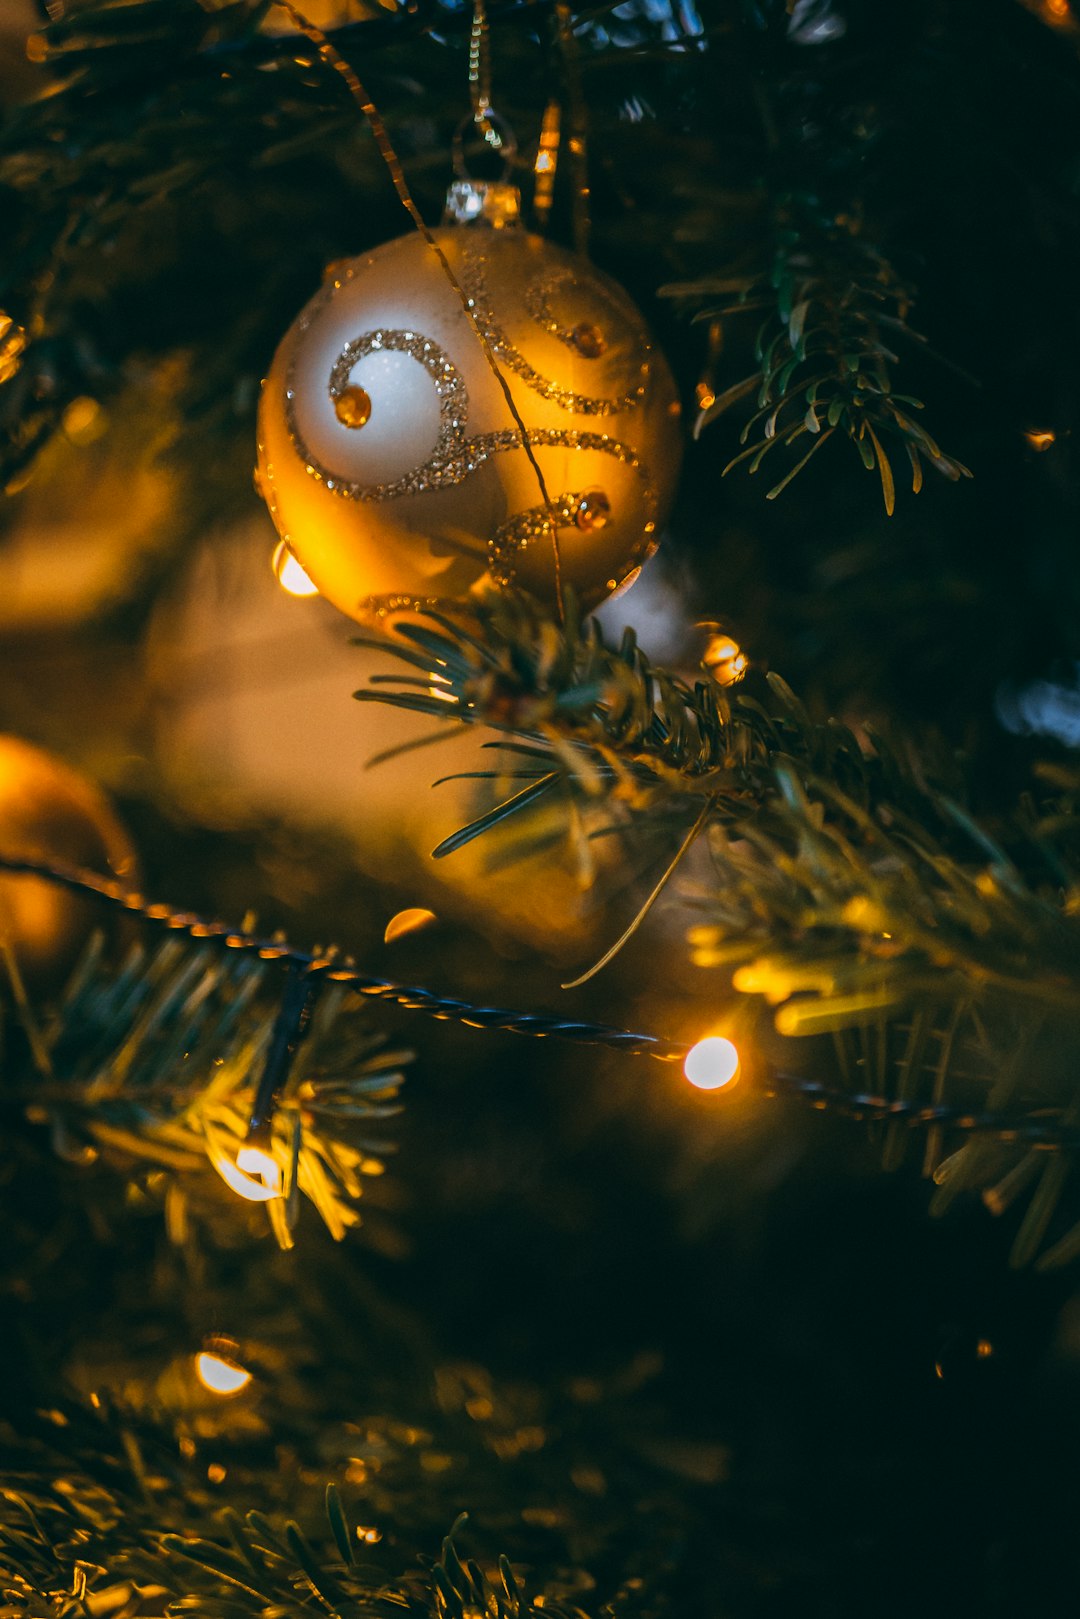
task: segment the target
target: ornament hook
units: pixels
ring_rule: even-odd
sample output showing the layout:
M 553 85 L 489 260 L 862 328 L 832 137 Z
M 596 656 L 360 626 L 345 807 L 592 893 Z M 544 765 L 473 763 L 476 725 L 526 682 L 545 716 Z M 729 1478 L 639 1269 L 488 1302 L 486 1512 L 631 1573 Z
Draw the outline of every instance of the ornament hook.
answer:
M 503 159 L 502 178 L 491 180 L 473 177 L 468 170 L 465 151 L 465 134 L 480 127 L 471 114 L 462 120 L 453 137 L 452 160 L 455 177 L 447 193 L 443 223 L 461 225 L 482 224 L 499 230 L 520 224 L 521 205 L 519 188 L 508 180 L 517 150 L 517 143 L 512 128 L 488 106 L 485 117 L 488 128 L 498 135 L 498 147 Z
M 516 137 L 509 123 L 493 109 L 491 98 L 490 42 L 485 0 L 473 0 L 473 15 L 470 35 L 468 72 L 471 110 L 454 132 L 452 143 L 453 180 L 447 194 L 444 217 L 446 224 L 483 224 L 496 229 L 516 226 L 520 221 L 520 192 L 509 180 L 518 151 Z M 503 166 L 500 178 L 496 180 L 477 179 L 470 173 L 466 159 L 466 138 L 471 132 L 501 158 Z

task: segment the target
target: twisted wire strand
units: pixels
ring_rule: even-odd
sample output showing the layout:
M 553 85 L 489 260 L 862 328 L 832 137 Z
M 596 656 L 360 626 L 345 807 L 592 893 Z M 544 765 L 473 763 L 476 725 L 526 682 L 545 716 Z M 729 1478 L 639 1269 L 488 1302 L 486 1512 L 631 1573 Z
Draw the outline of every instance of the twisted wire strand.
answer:
M 220 940 L 226 947 L 304 970 L 306 977 L 346 985 L 367 997 L 441 1020 L 536 1037 L 555 1037 L 581 1044 L 604 1046 L 637 1055 L 648 1055 L 665 1062 L 681 1062 L 689 1049 L 686 1044 L 545 1012 L 490 1007 L 368 974 L 334 954 L 317 954 L 295 948 L 285 941 L 247 933 L 222 921 L 209 920 L 192 913 L 175 911 L 166 904 L 149 902 L 120 883 L 88 871 L 16 857 L 0 856 L 0 871 L 39 877 L 75 892 L 92 896 L 111 906 L 169 930 L 186 933 L 192 939 Z
M 683 1062 L 690 1048 L 687 1043 L 607 1025 L 561 1017 L 553 1013 L 486 1006 L 363 972 L 336 955 L 301 950 L 282 940 L 252 934 L 222 922 L 152 902 L 118 882 L 89 871 L 0 854 L 0 872 L 37 877 L 196 940 L 212 940 L 265 961 L 279 961 L 303 974 L 305 979 L 344 984 L 368 998 L 463 1026 L 602 1047 L 671 1064 Z M 759 1076 L 759 1092 L 864 1122 L 900 1122 L 914 1130 L 933 1127 L 1048 1151 L 1080 1151 L 1080 1127 L 1064 1120 L 1061 1109 L 1013 1112 L 982 1110 L 961 1104 L 886 1097 L 869 1092 L 844 1090 L 804 1076 L 769 1068 Z

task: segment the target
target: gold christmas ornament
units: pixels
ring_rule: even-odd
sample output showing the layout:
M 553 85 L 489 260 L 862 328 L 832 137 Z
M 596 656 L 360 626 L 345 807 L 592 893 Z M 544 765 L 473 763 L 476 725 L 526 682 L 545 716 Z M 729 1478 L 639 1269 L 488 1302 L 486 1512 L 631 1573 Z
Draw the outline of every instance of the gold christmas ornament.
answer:
M 135 881 L 135 853 L 128 836 L 102 792 L 94 784 L 53 755 L 13 736 L 0 734 L 0 855 L 88 869 L 109 877 Z M 107 924 L 107 909 L 42 879 L 0 873 L 0 935 L 14 954 L 21 976 L 36 989 L 54 987 L 72 966 L 95 926 Z
M 435 233 L 514 401 L 551 500 L 548 507 L 485 348 L 434 252 L 418 231 L 338 265 L 284 337 L 264 385 L 259 414 L 259 481 L 279 534 L 320 593 L 359 621 L 436 600 L 457 604 L 490 587 L 520 586 L 551 602 L 557 594 L 552 525 L 556 526 L 562 579 L 590 607 L 627 582 L 653 550 L 672 498 L 681 457 L 678 401 L 670 372 L 625 292 L 587 262 L 520 228 L 514 187 L 459 179 L 448 198 L 449 225 Z

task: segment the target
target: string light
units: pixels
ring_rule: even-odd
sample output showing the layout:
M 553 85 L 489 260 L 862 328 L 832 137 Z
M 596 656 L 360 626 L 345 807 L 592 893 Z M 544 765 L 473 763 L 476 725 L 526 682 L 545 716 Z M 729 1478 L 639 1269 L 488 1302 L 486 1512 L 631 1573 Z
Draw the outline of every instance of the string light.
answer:
M 265 1200 L 281 1195 L 281 1171 L 270 1150 L 254 1142 L 248 1141 L 237 1152 L 237 1166 L 239 1170 L 256 1181 L 266 1192 L 266 1198 L 250 1198 L 254 1201 Z
M 318 589 L 284 541 L 279 541 L 272 554 L 272 568 L 279 584 L 287 593 L 299 598 L 313 597 L 319 594 Z
M 688 1053 L 684 1065 L 685 1078 L 696 1088 L 704 1090 L 716 1090 L 732 1084 L 737 1078 L 740 1068 L 740 1060 L 737 1048 L 728 1038 L 720 1036 L 712 1036 L 703 1039 L 695 1044 Z
M 209 1392 L 225 1397 L 235 1396 L 244 1390 L 252 1380 L 252 1374 L 237 1362 L 212 1351 L 202 1351 L 195 1356 L 195 1366 L 198 1379 Z
M 717 683 L 722 686 L 734 685 L 744 677 L 749 667 L 749 659 L 732 636 L 724 633 L 715 633 L 710 636 L 701 661 Z

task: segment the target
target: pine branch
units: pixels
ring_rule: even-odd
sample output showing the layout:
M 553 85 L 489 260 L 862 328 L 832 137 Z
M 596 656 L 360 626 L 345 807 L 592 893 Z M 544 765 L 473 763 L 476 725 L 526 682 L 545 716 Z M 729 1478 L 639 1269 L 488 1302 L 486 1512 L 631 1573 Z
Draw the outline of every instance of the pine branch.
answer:
M 743 449 L 726 465 L 725 474 L 743 463 L 755 474 L 773 448 L 784 446 L 799 458 L 767 492 L 767 500 L 779 495 L 834 433 L 847 435 L 868 470 L 878 470 L 886 513 L 893 514 L 896 482 L 888 447 L 898 445 L 910 466 L 913 493 L 922 488 L 922 459 L 952 481 L 971 473 L 943 450 L 912 414 L 924 408 L 918 399 L 894 391 L 891 368 L 900 362 L 895 345 L 925 342 L 907 323 L 912 296 L 878 248 L 862 235 L 856 221 L 848 216 L 826 218 L 807 199 L 788 199 L 778 212 L 771 265 L 759 271 L 709 276 L 661 288 L 661 294 L 697 308 L 696 320 L 717 321 L 756 311 L 761 319 L 754 348 L 758 369 L 702 405 L 694 425 L 694 437 L 753 393 L 758 408 L 739 433 Z
M 39 1027 L 25 1001 L 20 1009 L 31 1038 L 21 1081 L 9 1073 L 7 1087 L 31 1122 L 48 1126 L 54 1148 L 63 1158 L 86 1164 L 100 1157 L 132 1178 L 149 1176 L 167 1193 L 172 1227 L 186 1226 L 185 1206 L 204 1207 L 215 1185 L 210 1168 L 239 1195 L 263 1202 L 279 1245 L 291 1247 L 303 1197 L 312 1203 L 336 1239 L 356 1224 L 364 1176 L 383 1173 L 383 1156 L 394 1148 L 382 1135 L 383 1125 L 400 1112 L 397 1097 L 408 1053 L 385 1050 L 383 1038 L 350 1016 L 363 1004 L 342 985 L 329 985 L 279 1096 L 266 1145 L 280 1176 L 280 1196 L 272 1196 L 236 1166 L 257 1106 L 257 1086 L 274 1038 L 281 968 L 257 956 L 223 952 L 210 943 L 171 938 L 152 950 L 138 945 L 117 971 L 102 959 L 99 937 L 90 945 L 62 1001 Z
M 866 748 L 839 723 L 815 724 L 782 679 L 770 675 L 757 696 L 652 667 L 628 630 L 617 650 L 607 646 L 595 621 L 555 624 L 525 598 L 498 597 L 483 605 L 468 628 L 430 611 L 388 650 L 409 669 L 439 675 L 438 693 L 378 686 L 355 695 L 425 713 L 445 725 L 494 727 L 517 776 L 533 780 L 437 847 L 438 857 L 498 828 L 506 842 L 538 803 L 576 805 L 583 837 L 634 832 L 672 849 L 705 810 L 716 876 L 690 937 L 694 963 L 731 973 L 732 988 L 773 1005 L 782 1036 L 829 1034 L 841 1043 L 842 1094 L 889 1097 L 897 1121 L 916 1119 L 932 1127 L 927 1170 L 937 1171 L 943 1128 L 1003 1109 L 1032 1123 L 1048 1108 L 1069 1132 L 1076 1093 L 1075 1022 L 1080 1006 L 1080 877 L 1076 805 L 1080 782 L 1060 779 L 1060 793 L 1039 812 L 1026 804 L 1009 823 L 982 828 L 915 754 L 874 737 Z M 1013 1151 L 1006 1140 L 1000 1149 L 972 1143 L 944 1174 L 991 1197 Z M 842 1044 L 875 1029 L 880 1050 L 875 1062 Z M 902 1138 L 892 1131 L 887 1158 L 896 1163 Z
M 438 1619 L 459 1619 L 478 1611 L 497 1619 L 538 1619 L 542 1612 L 577 1619 L 583 1611 L 562 1596 L 558 1554 L 544 1553 L 554 1577 L 538 1580 L 535 1555 L 528 1560 L 539 1590 L 531 1599 L 506 1555 L 483 1568 L 461 1558 L 455 1543 L 466 1517 L 460 1514 L 436 1561 L 410 1550 L 412 1496 L 422 1478 L 425 1497 L 435 1484 L 440 1510 L 460 1488 L 459 1472 L 435 1482 L 417 1465 L 417 1482 L 390 1468 L 392 1483 L 361 1492 L 384 1528 L 367 1528 L 347 1511 L 336 1483 L 326 1483 L 320 1511 L 313 1510 L 312 1479 L 293 1467 L 285 1479 L 255 1475 L 276 1500 L 250 1512 L 220 1501 L 162 1433 L 99 1397 L 93 1413 L 67 1402 L 10 1445 L 0 1477 L 0 1585 L 10 1619 L 70 1619 L 88 1613 L 197 1612 L 211 1619 L 235 1619 L 242 1613 L 308 1616 L 314 1611 L 338 1615 L 406 1612 Z M 522 1513 L 507 1509 L 503 1499 L 510 1481 L 534 1499 L 536 1461 L 508 1470 L 511 1457 L 540 1449 L 548 1487 L 538 1498 L 563 1503 L 570 1557 L 586 1550 L 622 1563 L 628 1573 L 599 1614 L 627 1612 L 653 1617 L 665 1609 L 663 1597 L 641 1576 L 642 1552 L 693 1514 L 691 1472 L 674 1488 L 663 1481 L 665 1452 L 659 1439 L 659 1462 L 626 1446 L 618 1425 L 636 1414 L 633 1432 L 637 1445 L 654 1424 L 634 1396 L 633 1374 L 623 1373 L 624 1385 L 609 1388 L 608 1420 L 575 1418 L 548 1459 L 546 1430 L 521 1426 L 521 1446 L 508 1434 L 501 1450 L 487 1453 L 480 1483 L 495 1462 L 497 1513 L 520 1544 Z M 626 1453 L 628 1474 L 612 1489 L 617 1500 L 605 1505 L 568 1483 L 567 1452 L 579 1459 L 585 1437 Z M 496 1392 L 480 1368 L 441 1368 L 439 1404 L 455 1406 L 477 1387 Z M 386 1415 L 368 1425 L 423 1444 L 425 1455 L 432 1437 Z M 475 1447 L 487 1424 L 461 1412 Z M 452 1426 L 446 1410 L 432 1410 L 444 1443 Z M 354 1425 L 351 1447 L 364 1453 L 368 1441 Z M 647 1511 L 653 1527 L 626 1523 Z M 715 1447 L 700 1447 L 711 1464 L 719 1465 Z
M 67 1477 L 58 1491 L 14 1479 L 4 1488 L 0 1522 L 0 1570 L 7 1614 L 20 1619 L 62 1619 L 101 1611 L 135 1613 L 142 1601 L 166 1602 L 171 1612 L 196 1611 L 210 1619 L 229 1619 L 268 1612 L 307 1619 L 313 1610 L 341 1619 L 347 1615 L 407 1612 L 439 1619 L 463 1619 L 474 1603 L 494 1619 L 531 1619 L 542 1612 L 564 1619 L 577 1619 L 580 1609 L 547 1598 L 538 1608 L 526 1598 L 506 1557 L 501 1559 L 496 1583 L 474 1563 L 462 1564 L 451 1537 L 444 1541 L 439 1561 L 418 1563 L 400 1575 L 384 1574 L 368 1555 L 361 1561 L 360 1546 L 334 1483 L 326 1485 L 324 1540 L 314 1545 L 295 1520 L 276 1521 L 256 1509 L 242 1516 L 229 1509 L 209 1517 L 201 1534 L 186 1526 L 179 1533 L 160 1528 L 159 1509 L 169 1510 L 167 1500 L 134 1500 L 83 1479 Z
M 499 597 L 482 606 L 470 631 L 433 612 L 400 632 L 409 644 L 389 648 L 400 662 L 441 676 L 438 693 L 377 687 L 356 694 L 360 700 L 396 704 L 450 723 L 494 728 L 507 736 L 517 771 L 596 810 L 593 828 L 656 827 L 673 839 L 709 800 L 726 935 L 758 939 L 825 937 L 896 986 L 898 1001 L 931 981 L 972 994 L 1001 993 L 1067 1014 L 1080 1007 L 1075 783 L 1040 814 L 1027 809 L 993 832 L 982 828 L 918 758 L 876 736 L 865 750 L 849 729 L 835 721 L 817 725 L 779 676 L 768 675 L 759 698 L 653 667 L 628 630 L 618 650 L 608 647 L 595 620 L 558 627 L 527 599 Z M 535 799 L 521 791 L 438 847 L 438 856 L 532 808 Z

